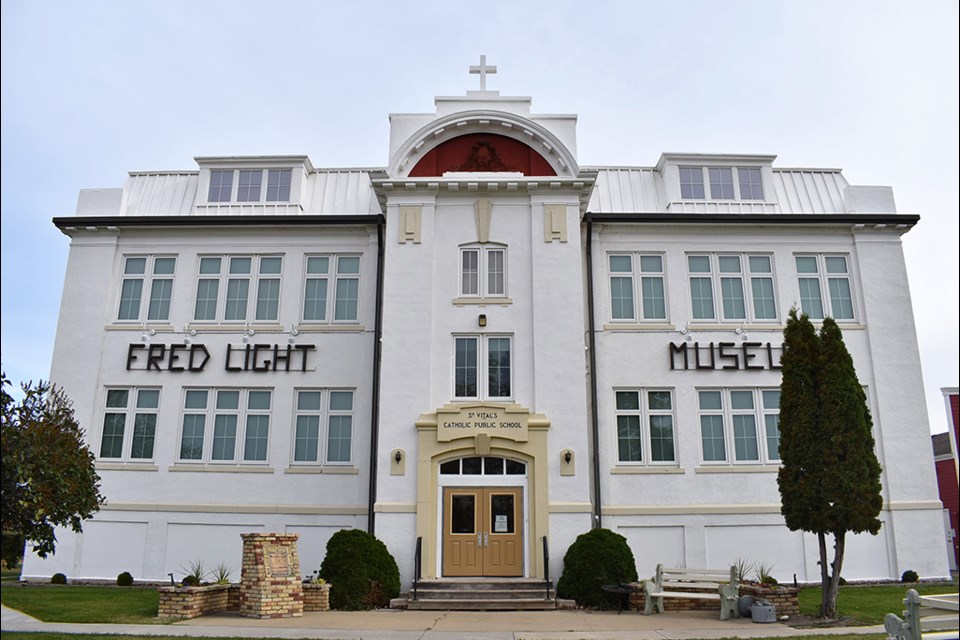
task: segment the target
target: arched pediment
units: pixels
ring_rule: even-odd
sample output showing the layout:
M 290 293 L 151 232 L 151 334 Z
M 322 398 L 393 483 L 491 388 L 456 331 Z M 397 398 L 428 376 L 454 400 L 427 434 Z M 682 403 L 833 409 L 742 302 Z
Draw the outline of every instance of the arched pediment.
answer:
M 494 111 L 472 111 L 453 114 L 436 120 L 414 133 L 395 153 L 388 168 L 388 175 L 394 178 L 439 176 L 448 171 L 518 172 L 527 175 L 540 175 L 566 177 L 576 176 L 578 172 L 575 158 L 554 134 L 535 122 L 510 113 Z

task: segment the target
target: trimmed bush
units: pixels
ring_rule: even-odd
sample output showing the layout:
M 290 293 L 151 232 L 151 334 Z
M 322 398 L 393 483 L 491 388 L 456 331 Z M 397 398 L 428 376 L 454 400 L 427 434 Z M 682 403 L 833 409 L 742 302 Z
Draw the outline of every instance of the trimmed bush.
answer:
M 912 570 L 907 570 L 902 573 L 901 579 L 901 583 L 915 583 L 919 581 L 919 576 L 916 571 Z
M 51 584 L 67 584 L 67 577 L 62 573 L 57 572 L 53 575 L 50 580 Z
M 331 584 L 330 595 L 330 607 L 337 610 L 360 610 L 388 606 L 390 599 L 399 595 L 400 581 L 398 566 L 384 544 L 372 535 L 360 530 L 346 529 L 336 532 L 327 543 L 325 556 L 318 575 Z
M 201 582 L 200 579 L 193 575 L 189 574 L 183 577 L 181 582 L 182 586 L 187 587 L 193 587 L 200 586 Z
M 117 586 L 125 587 L 126 586 L 132 586 L 134 581 L 133 577 L 130 573 L 125 571 L 121 573 L 117 576 L 116 582 Z
M 558 596 L 562 598 L 573 599 L 581 606 L 604 608 L 614 607 L 617 596 L 602 591 L 602 586 L 608 584 L 632 582 L 638 580 L 634 556 L 625 537 L 606 529 L 594 529 L 577 537 L 564 556 L 564 568 L 557 585 Z

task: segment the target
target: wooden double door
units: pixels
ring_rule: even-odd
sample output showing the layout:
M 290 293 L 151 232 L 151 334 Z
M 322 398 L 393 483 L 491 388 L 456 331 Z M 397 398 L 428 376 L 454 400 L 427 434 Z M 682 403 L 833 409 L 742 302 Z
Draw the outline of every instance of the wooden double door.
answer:
M 442 570 L 443 576 L 470 576 L 523 577 L 523 510 L 522 505 L 523 489 L 519 487 L 445 487 L 443 502 L 443 549 Z

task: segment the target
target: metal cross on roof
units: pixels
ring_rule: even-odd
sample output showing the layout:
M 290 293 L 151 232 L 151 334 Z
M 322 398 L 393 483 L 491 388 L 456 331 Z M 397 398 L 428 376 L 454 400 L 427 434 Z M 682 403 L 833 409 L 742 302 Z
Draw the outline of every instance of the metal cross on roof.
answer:
M 488 66 L 486 63 L 486 55 L 480 55 L 480 65 L 471 65 L 469 68 L 469 74 L 480 74 L 480 92 L 486 91 L 486 74 L 493 74 L 497 73 L 497 67 L 492 65 Z

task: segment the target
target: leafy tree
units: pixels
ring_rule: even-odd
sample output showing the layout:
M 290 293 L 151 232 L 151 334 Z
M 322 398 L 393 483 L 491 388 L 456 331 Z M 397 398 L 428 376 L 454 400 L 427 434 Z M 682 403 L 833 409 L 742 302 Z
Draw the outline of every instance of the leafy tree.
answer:
M 793 308 L 784 332 L 780 413 L 780 454 L 782 465 L 777 477 L 782 501 L 781 511 L 789 528 L 818 534 L 822 590 L 820 616 L 829 618 L 836 617 L 836 602 L 845 548 L 846 532 L 878 534 L 881 524 L 878 516 L 882 506 L 879 462 L 876 457 L 871 418 L 863 389 L 857 378 L 852 359 L 844 344 L 840 329 L 832 318 L 824 319 L 819 336 L 806 315 L 799 316 Z M 826 537 L 829 533 L 834 538 L 834 559 L 829 564 Z
M 91 517 L 105 501 L 99 490 L 99 478 L 94 469 L 94 457 L 83 440 L 83 432 L 74 415 L 71 402 L 63 391 L 42 380 L 35 386 L 29 383 L 20 385 L 25 395 L 19 403 L 6 391 L 10 383 L 5 374 L 0 372 L 0 408 L 2 412 L 2 490 L 2 524 L 4 533 L 22 537 L 41 558 L 56 552 L 55 526 L 69 527 L 76 532 L 82 532 L 82 521 Z

